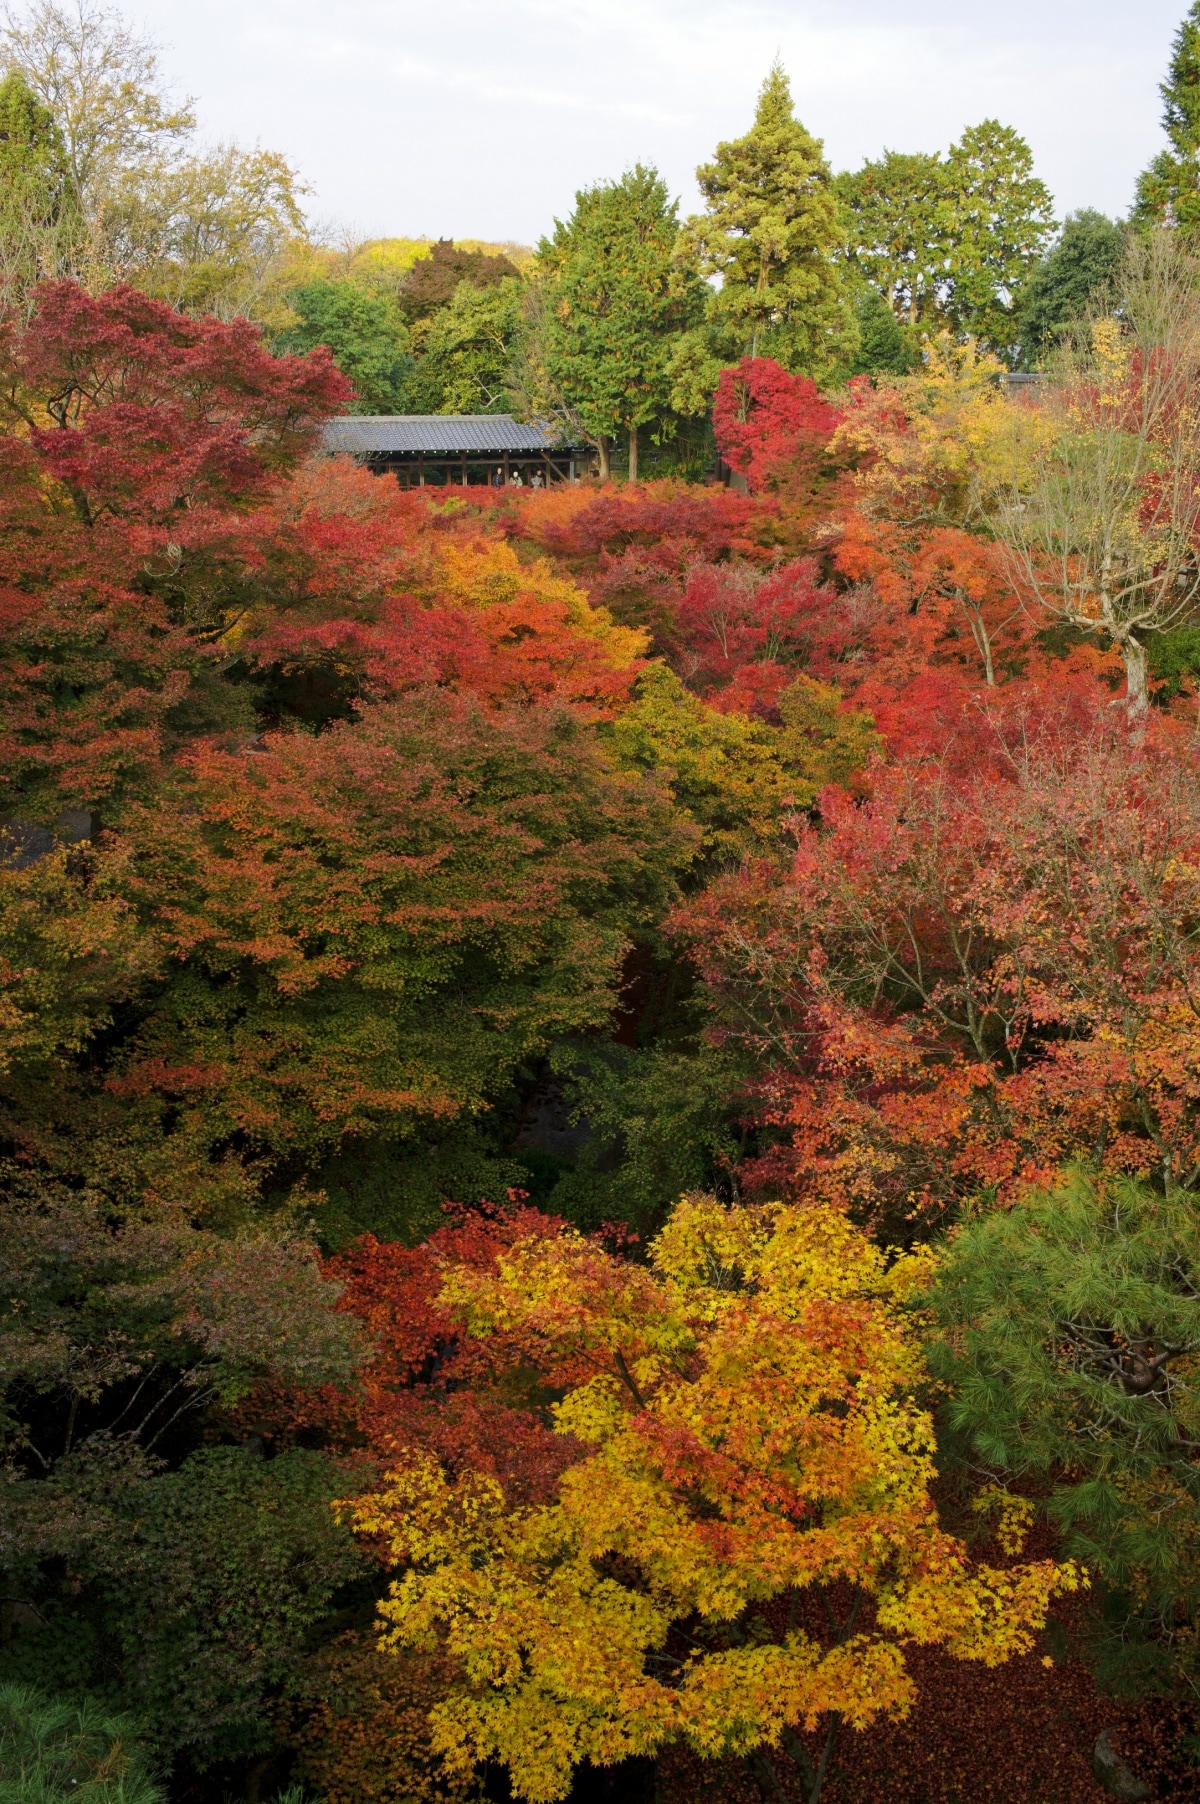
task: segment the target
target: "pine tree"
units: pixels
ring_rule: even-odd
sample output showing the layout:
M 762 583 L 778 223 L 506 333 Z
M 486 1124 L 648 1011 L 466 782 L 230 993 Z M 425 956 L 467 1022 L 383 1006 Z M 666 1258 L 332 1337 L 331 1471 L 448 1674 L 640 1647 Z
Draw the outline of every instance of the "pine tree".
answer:
M 970 1218 L 944 1253 L 933 1301 L 944 1339 L 933 1348 L 935 1369 L 948 1386 L 947 1424 L 976 1475 L 989 1471 L 1002 1494 L 1027 1487 L 1048 1497 L 1042 1507 L 1064 1535 L 1065 1552 L 1086 1561 L 1097 1602 L 1090 1651 L 1104 1679 L 1128 1691 L 1167 1685 L 1195 1692 L 1200 1583 L 1195 1557 L 1200 1511 L 1195 1449 L 1200 1403 L 1194 1371 L 1200 1339 L 1200 1241 L 1192 1196 L 1165 1197 L 1126 1179 L 1104 1181 L 1076 1173 L 1052 1191 L 1028 1193 L 1014 1207 Z
M 1200 227 L 1200 172 L 1197 167 L 1200 150 L 1200 0 L 1194 0 L 1175 36 L 1167 78 L 1159 87 L 1164 101 L 1163 125 L 1172 147 L 1159 153 L 1139 177 L 1132 217 L 1137 224 L 1173 223 L 1188 228 Z
M 821 144 L 795 117 L 789 81 L 780 63 L 775 63 L 761 89 L 753 128 L 741 138 L 718 145 L 714 161 L 697 169 L 697 180 L 708 207 L 705 215 L 690 220 L 687 233 L 699 252 L 704 273 L 722 278 L 716 308 L 726 321 L 734 354 L 771 355 L 788 369 L 820 377 L 851 354 L 857 334 L 842 270 L 835 258 L 845 239 L 843 212 Z

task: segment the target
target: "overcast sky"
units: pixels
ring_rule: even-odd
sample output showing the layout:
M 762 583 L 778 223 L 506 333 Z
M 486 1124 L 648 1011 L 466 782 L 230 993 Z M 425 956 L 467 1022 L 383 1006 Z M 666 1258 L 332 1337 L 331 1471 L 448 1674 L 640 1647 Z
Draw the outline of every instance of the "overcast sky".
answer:
M 303 174 L 314 219 L 374 235 L 441 235 L 532 242 L 570 209 L 575 189 L 641 161 L 657 163 L 688 211 L 695 205 L 694 167 L 718 142 L 748 128 L 759 84 L 777 50 L 790 74 L 799 116 L 822 139 L 834 167 L 851 167 L 884 148 L 941 150 L 967 125 L 993 115 L 1024 134 L 1061 213 L 1090 204 L 1116 215 L 1128 209 L 1137 172 L 1161 145 L 1159 83 L 1185 0 L 850 0 L 473 0 L 124 0 L 124 9 L 164 45 L 164 65 L 180 88 L 195 97 L 205 133 L 284 151 Z

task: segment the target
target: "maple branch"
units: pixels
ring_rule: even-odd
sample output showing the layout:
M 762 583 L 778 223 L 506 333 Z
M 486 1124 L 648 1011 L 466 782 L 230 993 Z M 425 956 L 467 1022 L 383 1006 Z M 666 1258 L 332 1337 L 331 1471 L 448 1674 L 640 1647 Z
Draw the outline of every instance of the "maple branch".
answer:
M 629 1369 L 622 1351 L 618 1348 L 614 1350 L 614 1359 L 620 1376 L 640 1409 L 646 1410 L 647 1405 Z

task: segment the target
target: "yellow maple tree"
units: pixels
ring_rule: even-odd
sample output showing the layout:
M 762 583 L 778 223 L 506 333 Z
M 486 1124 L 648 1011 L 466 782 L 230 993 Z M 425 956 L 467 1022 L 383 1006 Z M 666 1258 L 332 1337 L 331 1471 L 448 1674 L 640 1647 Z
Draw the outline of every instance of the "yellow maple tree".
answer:
M 609 1764 L 682 1738 L 703 1756 L 744 1756 L 761 1771 L 769 1749 L 795 1758 L 815 1804 L 837 1727 L 906 1715 L 914 1697 L 905 1644 L 938 1642 L 960 1657 L 994 1665 L 1030 1648 L 1053 1593 L 1082 1582 L 1075 1567 L 1044 1561 L 1000 1568 L 972 1563 L 962 1543 L 940 1527 L 932 1497 L 934 1427 L 917 1394 L 925 1379 L 916 1319 L 930 1264 L 925 1253 L 886 1257 L 834 1208 L 778 1205 L 727 1208 L 709 1197 L 681 1201 L 642 1266 L 614 1256 L 575 1232 L 516 1243 L 490 1270 L 449 1270 L 442 1295 L 472 1334 L 512 1336 L 567 1395 L 554 1407 L 558 1426 L 584 1449 L 548 1507 L 512 1508 L 494 1479 L 467 1470 L 452 1478 L 430 1457 L 406 1458 L 378 1492 L 347 1505 L 357 1529 L 385 1548 L 397 1571 L 381 1609 L 381 1647 L 443 1649 L 465 1672 L 465 1685 L 430 1713 L 434 1744 L 453 1770 L 492 1758 L 508 1766 L 517 1795 L 540 1802 L 566 1797 L 577 1763 Z M 824 1749 L 814 1761 L 798 1731 L 826 1728 Z M 831 1608 L 827 1632 L 805 1606 L 817 1596 Z

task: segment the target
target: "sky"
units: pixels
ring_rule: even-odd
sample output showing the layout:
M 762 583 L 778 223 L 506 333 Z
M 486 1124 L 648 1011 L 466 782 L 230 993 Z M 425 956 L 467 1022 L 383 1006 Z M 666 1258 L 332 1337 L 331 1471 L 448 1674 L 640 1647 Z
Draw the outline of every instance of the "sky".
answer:
M 575 190 L 641 162 L 657 164 L 688 213 L 698 204 L 693 171 L 718 143 L 749 128 L 760 83 L 777 52 L 791 79 L 798 117 L 821 138 L 834 168 L 853 167 L 884 150 L 942 150 L 968 125 L 993 116 L 1023 133 L 1061 214 L 1089 204 L 1116 216 L 1128 209 L 1137 173 L 1163 143 L 1159 87 L 1185 0 L 868 0 L 464 0 L 124 0 L 120 8 L 163 46 L 162 65 L 179 91 L 194 96 L 205 136 L 284 151 L 307 185 L 309 214 L 321 229 L 360 236 L 450 236 L 532 244 L 571 210 Z

